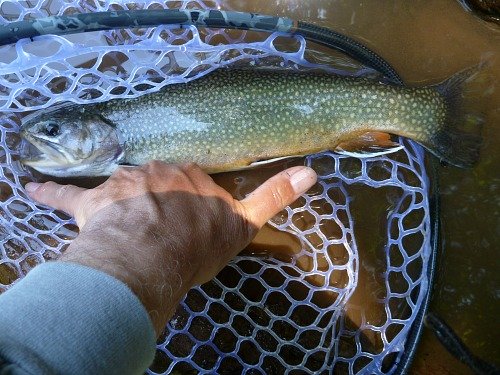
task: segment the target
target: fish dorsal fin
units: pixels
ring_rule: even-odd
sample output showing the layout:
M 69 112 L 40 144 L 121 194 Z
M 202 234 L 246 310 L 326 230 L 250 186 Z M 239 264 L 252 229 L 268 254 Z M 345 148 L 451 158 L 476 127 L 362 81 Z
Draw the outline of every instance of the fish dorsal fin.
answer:
M 379 156 L 396 152 L 402 149 L 404 147 L 398 143 L 391 140 L 390 134 L 382 132 L 373 131 L 364 133 L 357 137 L 342 142 L 336 147 L 335 152 L 343 155 L 361 158 L 365 158 Z

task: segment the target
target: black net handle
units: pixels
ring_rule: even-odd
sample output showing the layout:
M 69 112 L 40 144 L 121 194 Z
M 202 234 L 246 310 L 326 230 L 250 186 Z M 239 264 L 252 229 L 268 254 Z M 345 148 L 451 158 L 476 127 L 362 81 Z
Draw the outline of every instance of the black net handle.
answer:
M 74 14 L 19 21 L 0 25 L 0 46 L 10 44 L 26 38 L 32 38 L 43 35 L 64 35 L 85 32 L 137 27 L 152 27 L 162 25 L 175 25 L 181 28 L 187 26 L 236 29 L 271 32 L 281 32 L 291 35 L 300 35 L 306 39 L 341 51 L 365 65 L 378 71 L 394 83 L 402 86 L 403 82 L 392 66 L 376 53 L 350 37 L 329 29 L 300 21 L 295 21 L 289 18 L 241 12 L 214 10 L 201 10 L 197 9 L 181 10 L 177 9 L 153 10 L 129 10 Z

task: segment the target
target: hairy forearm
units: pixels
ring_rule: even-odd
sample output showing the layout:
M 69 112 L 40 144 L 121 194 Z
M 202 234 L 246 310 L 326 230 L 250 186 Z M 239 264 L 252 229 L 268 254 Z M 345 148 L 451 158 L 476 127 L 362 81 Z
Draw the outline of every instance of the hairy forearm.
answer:
M 146 232 L 138 233 L 122 233 L 124 228 L 111 225 L 104 228 L 86 229 L 80 235 L 69 247 L 59 261 L 74 263 L 90 267 L 102 271 L 126 284 L 134 293 L 144 305 L 153 323 L 157 336 L 161 334 L 168 320 L 172 316 L 181 300 L 192 285 L 191 281 L 193 273 L 186 271 L 189 267 L 181 250 L 166 243 L 161 244 L 163 249 L 168 249 L 161 252 L 151 251 L 151 247 L 159 246 L 156 241 L 159 235 Z M 164 259 L 168 257 L 168 263 Z

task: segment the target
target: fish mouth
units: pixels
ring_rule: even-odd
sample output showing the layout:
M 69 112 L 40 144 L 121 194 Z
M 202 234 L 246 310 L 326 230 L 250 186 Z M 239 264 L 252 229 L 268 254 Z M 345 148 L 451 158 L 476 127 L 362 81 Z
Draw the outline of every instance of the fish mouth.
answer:
M 26 142 L 21 152 L 22 156 L 20 160 L 22 164 L 32 167 L 60 167 L 65 164 L 65 158 L 63 153 L 59 150 L 57 145 L 47 140 L 38 138 L 31 135 L 27 132 L 21 130 L 21 136 Z

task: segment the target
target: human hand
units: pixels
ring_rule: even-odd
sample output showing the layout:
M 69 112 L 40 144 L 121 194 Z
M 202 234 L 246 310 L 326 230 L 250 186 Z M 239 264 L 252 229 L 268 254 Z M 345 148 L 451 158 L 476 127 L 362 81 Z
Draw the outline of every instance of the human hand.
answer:
M 82 264 L 105 272 L 126 283 L 146 307 L 158 335 L 160 334 L 182 298 L 192 286 L 209 281 L 253 239 L 259 229 L 272 217 L 295 200 L 316 182 L 316 174 L 312 169 L 305 167 L 292 167 L 271 178 L 241 201 L 235 200 L 230 194 L 220 187 L 196 165 L 169 165 L 155 160 L 141 167 L 120 168 L 103 184 L 93 189 L 86 189 L 70 185 L 59 185 L 53 182 L 26 184 L 28 195 L 39 202 L 64 211 L 75 217 L 80 233 L 59 260 Z

